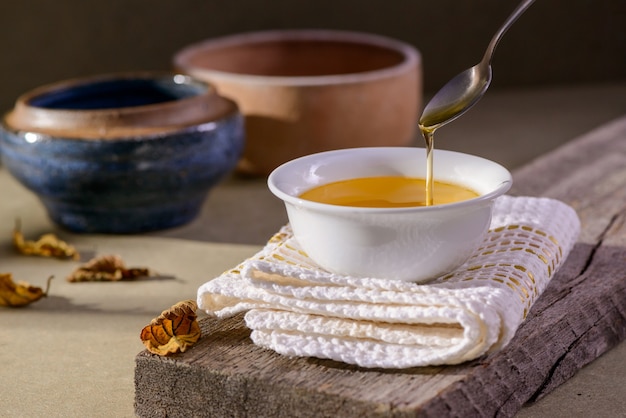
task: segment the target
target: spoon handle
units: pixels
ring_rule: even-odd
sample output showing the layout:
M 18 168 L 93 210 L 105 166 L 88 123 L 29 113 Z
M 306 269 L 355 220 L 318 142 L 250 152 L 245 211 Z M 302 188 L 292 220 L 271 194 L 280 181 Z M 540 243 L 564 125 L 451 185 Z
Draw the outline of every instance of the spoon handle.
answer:
M 519 17 L 535 0 L 523 0 L 511 14 L 493 37 L 490 42 L 481 63 L 484 65 L 490 65 L 492 58 L 494 52 L 500 40 L 504 34 L 510 27 Z

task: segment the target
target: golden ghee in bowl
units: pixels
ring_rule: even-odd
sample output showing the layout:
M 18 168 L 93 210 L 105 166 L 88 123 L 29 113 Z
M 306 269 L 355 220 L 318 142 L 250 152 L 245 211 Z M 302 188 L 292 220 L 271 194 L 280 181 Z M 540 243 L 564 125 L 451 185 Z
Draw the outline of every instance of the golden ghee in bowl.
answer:
M 427 206 L 426 180 L 422 178 L 417 178 L 397 176 L 379 176 L 375 177 L 366 177 L 337 181 L 315 187 L 301 194 L 301 198 L 316 202 L 336 205 L 358 207 L 385 208 L 404 207 Z M 478 197 L 478 193 L 466 187 L 448 182 L 434 181 L 434 205 L 453 203 Z

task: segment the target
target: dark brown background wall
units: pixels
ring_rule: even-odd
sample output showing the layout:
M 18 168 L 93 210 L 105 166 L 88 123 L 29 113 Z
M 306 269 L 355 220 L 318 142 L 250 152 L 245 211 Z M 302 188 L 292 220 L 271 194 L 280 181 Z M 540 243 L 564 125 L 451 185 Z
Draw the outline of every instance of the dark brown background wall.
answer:
M 426 91 L 435 90 L 456 73 L 478 62 L 491 36 L 517 4 L 517 0 L 248 0 L 109 0 L 102 1 L 72 0 L 48 1 L 42 0 L 16 1 L 2 0 L 0 7 L 0 112 L 8 110 L 18 95 L 38 85 L 85 75 L 139 69 L 169 69 L 172 55 L 183 46 L 202 39 L 246 31 L 281 28 L 329 28 L 373 32 L 413 43 L 422 53 Z M 591 83 L 626 79 L 626 0 L 538 0 L 507 34 L 499 46 L 494 62 L 494 88 L 544 84 Z

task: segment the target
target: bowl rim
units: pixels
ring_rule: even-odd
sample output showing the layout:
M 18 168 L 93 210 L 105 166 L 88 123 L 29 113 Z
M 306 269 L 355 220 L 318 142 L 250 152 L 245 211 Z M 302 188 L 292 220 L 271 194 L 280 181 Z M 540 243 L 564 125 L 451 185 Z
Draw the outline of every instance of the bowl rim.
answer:
M 394 77 L 416 68 L 421 65 L 421 54 L 412 44 L 381 35 L 363 32 L 343 30 L 325 29 L 279 29 L 248 32 L 207 39 L 189 45 L 176 52 L 173 58 L 174 69 L 201 78 L 211 78 L 227 81 L 235 81 L 246 84 L 256 84 L 298 86 L 309 86 L 351 84 Z M 190 57 L 207 49 L 216 49 L 236 45 L 260 43 L 277 40 L 294 41 L 312 40 L 317 41 L 343 42 L 374 46 L 398 52 L 403 56 L 402 61 L 395 65 L 380 69 L 352 73 L 308 76 L 277 76 L 234 73 L 193 66 L 188 63 Z
M 290 165 L 308 159 L 313 159 L 325 155 L 356 152 L 385 152 L 385 150 L 399 150 L 407 149 L 424 150 L 424 148 L 416 147 L 361 147 L 359 148 L 350 148 L 326 151 L 300 157 L 281 164 L 270 173 L 267 179 L 268 188 L 273 194 L 284 202 L 295 206 L 326 213 L 380 214 L 425 213 L 436 211 L 455 210 L 478 206 L 486 204 L 505 193 L 511 188 L 513 181 L 511 172 L 499 163 L 476 155 L 455 151 L 434 149 L 434 156 L 447 154 L 465 156 L 477 161 L 483 161 L 498 169 L 502 170 L 505 178 L 496 188 L 489 192 L 474 198 L 457 202 L 427 206 L 394 207 L 390 208 L 361 207 L 345 206 L 316 202 L 294 196 L 282 190 L 276 184 L 276 180 L 280 172 Z
M 16 132 L 30 132 L 52 136 L 61 136 L 71 139 L 119 139 L 131 136 L 167 133 L 219 120 L 239 111 L 236 102 L 219 95 L 213 85 L 190 75 L 166 71 L 134 71 L 100 74 L 63 80 L 39 86 L 20 95 L 17 99 L 13 108 L 4 115 L 1 122 L 3 128 Z M 115 108 L 85 109 L 50 108 L 31 105 L 31 101 L 36 97 L 62 90 L 103 82 L 132 79 L 153 80 L 171 80 L 176 84 L 191 84 L 204 87 L 200 94 L 164 102 L 144 105 Z

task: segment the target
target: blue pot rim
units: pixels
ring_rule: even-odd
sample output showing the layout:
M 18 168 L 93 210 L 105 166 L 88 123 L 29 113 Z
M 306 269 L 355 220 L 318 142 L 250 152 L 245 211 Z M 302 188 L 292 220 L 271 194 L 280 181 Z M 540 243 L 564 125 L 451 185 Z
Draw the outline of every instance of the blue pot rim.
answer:
M 13 136 L 25 142 L 32 143 L 43 141 L 48 141 L 80 143 L 90 144 L 102 141 L 113 142 L 123 142 L 152 141 L 161 139 L 168 137 L 182 135 L 192 132 L 204 132 L 216 130 L 223 123 L 235 118 L 239 118 L 243 119 L 243 115 L 237 110 L 225 115 L 219 119 L 201 122 L 191 125 L 172 127 L 168 130 L 124 136 L 113 139 L 107 138 L 83 138 L 55 135 L 57 134 L 39 132 L 32 130 L 24 130 L 14 129 L 6 124 L 4 120 L 0 120 L 0 133 L 4 132 Z M 0 143 L 6 141 L 0 134 Z
M 211 84 L 185 74 L 165 72 L 133 72 L 106 74 L 63 81 L 42 86 L 25 93 L 18 98 L 14 108 L 3 117 L 2 124 L 4 129 L 16 132 L 24 131 L 56 137 L 65 137 L 73 139 L 119 139 L 131 136 L 157 136 L 161 133 L 167 133 L 220 120 L 239 112 L 236 103 L 219 95 Z M 40 103 L 53 100 L 56 93 L 61 100 L 73 88 L 83 92 L 90 84 L 95 86 L 104 83 L 113 83 L 117 80 L 125 82 L 135 80 L 158 83 L 164 88 L 166 82 L 172 85 L 191 86 L 191 90 L 184 92 L 178 97 L 172 92 L 170 99 L 150 104 L 131 106 L 78 109 L 73 108 L 35 105 L 38 99 Z M 196 87 L 198 94 L 193 91 Z

